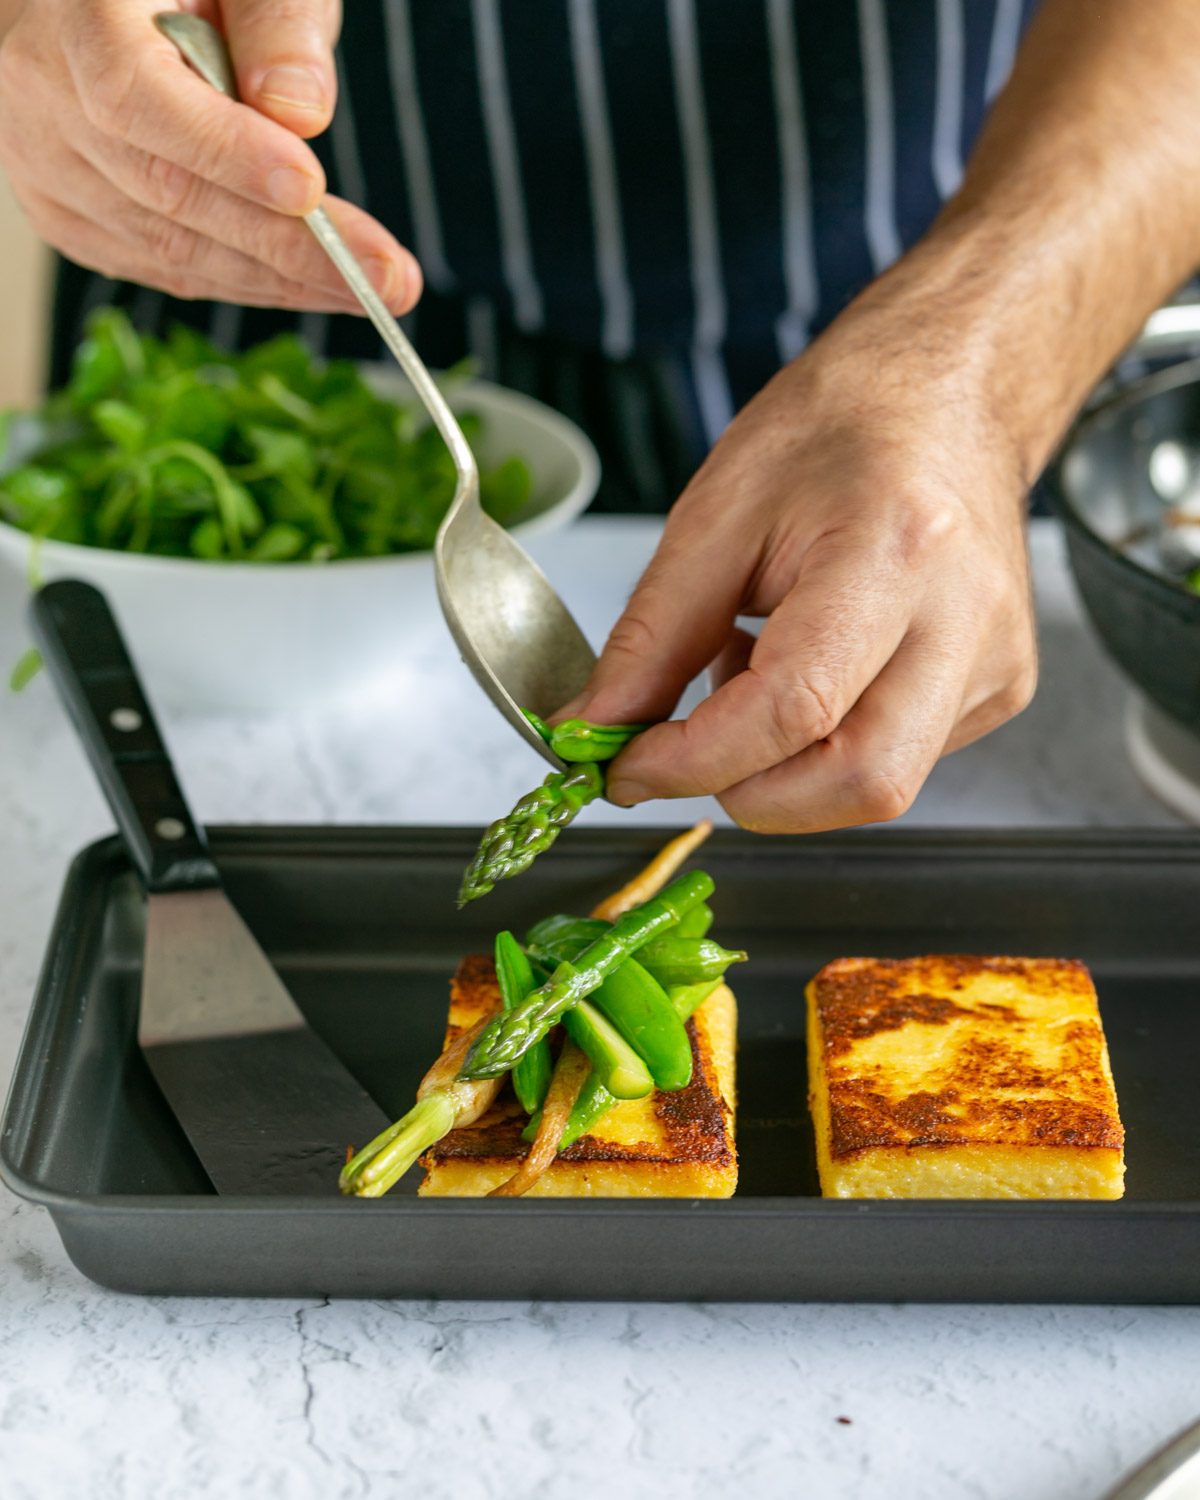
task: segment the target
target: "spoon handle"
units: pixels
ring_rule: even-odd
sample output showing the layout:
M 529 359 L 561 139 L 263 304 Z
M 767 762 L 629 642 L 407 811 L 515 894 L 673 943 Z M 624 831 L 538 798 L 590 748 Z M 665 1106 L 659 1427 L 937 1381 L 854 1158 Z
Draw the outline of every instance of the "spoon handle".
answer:
M 318 206 L 305 216 L 307 226 L 332 261 L 406 375 L 450 451 L 461 487 L 478 484 L 475 458 L 441 391 L 323 207 Z M 196 15 L 182 12 L 164 12 L 154 15 L 155 24 L 206 83 L 236 101 L 239 97 L 232 62 L 222 35 L 207 21 Z

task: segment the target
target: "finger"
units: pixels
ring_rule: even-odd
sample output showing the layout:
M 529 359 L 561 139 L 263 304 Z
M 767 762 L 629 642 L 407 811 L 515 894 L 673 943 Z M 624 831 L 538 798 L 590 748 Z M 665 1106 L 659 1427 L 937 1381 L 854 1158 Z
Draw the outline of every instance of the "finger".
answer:
M 160 278 L 185 277 L 192 273 L 221 288 L 225 300 L 239 301 L 250 295 L 266 303 L 273 298 L 290 306 L 324 305 L 348 312 L 354 304 L 345 284 L 313 287 L 280 274 L 262 262 L 218 242 L 178 222 L 151 211 L 114 191 L 113 185 L 80 157 L 63 164 L 56 181 L 55 193 L 83 217 L 102 225 L 119 239 L 123 239 L 141 264 L 157 268 Z
M 710 666 L 708 673 L 710 692 L 715 692 L 727 682 L 748 668 L 757 637 L 744 629 L 736 627 Z
M 585 692 L 562 710 L 563 715 L 584 717 L 603 723 L 655 721 L 670 713 L 687 684 L 713 660 L 730 633 L 754 559 L 739 560 L 733 548 L 715 532 L 687 526 L 671 516 L 655 554 L 608 639 Z
M 247 199 L 298 216 L 317 206 L 325 190 L 324 172 L 312 151 L 293 132 L 254 109 L 223 96 L 196 75 L 167 38 L 151 25 L 149 7 L 133 1 L 74 8 L 64 51 L 85 115 L 95 130 L 162 157 Z
M 347 310 L 342 302 L 331 297 L 325 302 L 308 288 L 284 286 L 268 293 L 231 287 L 195 270 L 168 270 L 151 259 L 140 245 L 135 245 L 89 218 L 85 218 L 66 205 L 27 190 L 21 193 L 21 202 L 39 235 L 74 261 L 109 278 L 131 280 L 185 300 L 236 300 L 239 305 L 337 313 Z
M 252 203 L 159 156 L 108 138 L 86 137 L 79 144 L 88 161 L 127 197 L 171 220 L 231 247 L 270 267 L 288 280 L 321 289 L 324 293 L 347 291 L 343 279 L 304 223 Z M 421 289 L 421 272 L 414 257 L 368 213 L 330 196 L 324 205 L 391 310 L 400 315 L 414 306 Z M 359 310 L 351 297 L 346 308 Z
M 911 576 L 892 577 L 873 567 L 869 551 L 855 545 L 818 545 L 807 555 L 796 583 L 768 621 L 750 653 L 748 666 L 702 702 L 687 719 L 660 724 L 637 738 L 613 764 L 608 779 L 609 797 L 624 806 L 650 798 L 716 794 L 788 759 L 832 733 L 896 651 L 910 624 L 917 584 Z
M 242 99 L 303 137 L 316 135 L 327 127 L 332 117 L 336 98 L 336 74 L 332 53 L 340 22 L 340 6 L 333 0 L 221 0 L 221 13 Z
M 948 662 L 943 652 L 909 637 L 834 733 L 784 762 L 727 790 L 719 801 L 740 826 L 763 833 L 814 832 L 894 819 L 907 811 L 948 740 L 962 694 L 966 663 Z

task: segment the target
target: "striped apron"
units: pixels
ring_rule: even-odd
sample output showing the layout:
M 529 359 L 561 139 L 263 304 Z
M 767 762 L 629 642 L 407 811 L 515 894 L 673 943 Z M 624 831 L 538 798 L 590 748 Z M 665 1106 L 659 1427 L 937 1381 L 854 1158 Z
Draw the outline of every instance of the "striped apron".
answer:
M 547 400 L 586 429 L 600 448 L 604 472 L 598 510 L 665 510 L 735 411 L 929 225 L 941 202 L 954 190 L 989 101 L 1004 81 L 1036 0 L 349 0 L 339 53 L 340 101 L 333 127 L 315 144 L 334 192 L 367 208 L 419 255 L 428 291 L 406 324 L 427 362 L 441 367 L 473 354 L 485 376 Z M 61 383 L 87 313 L 106 302 L 124 307 L 142 330 L 162 332 L 173 320 L 203 329 L 232 348 L 296 327 L 320 355 L 377 359 L 382 349 L 366 320 L 175 300 L 146 288 L 114 282 L 62 260 L 55 285 L 52 380 Z

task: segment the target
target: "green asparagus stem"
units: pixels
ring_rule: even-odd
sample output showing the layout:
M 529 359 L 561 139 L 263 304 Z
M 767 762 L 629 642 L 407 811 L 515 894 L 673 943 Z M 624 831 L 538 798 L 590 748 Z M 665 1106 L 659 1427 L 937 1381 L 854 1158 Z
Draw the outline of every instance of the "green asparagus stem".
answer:
M 381 1197 L 404 1175 L 422 1153 L 449 1132 L 454 1125 L 458 1108 L 450 1090 L 438 1090 L 428 1094 L 407 1113 L 354 1155 L 339 1175 L 339 1188 L 345 1194 L 368 1197 Z
M 522 873 L 540 853 L 544 852 L 585 805 L 603 794 L 604 776 L 598 765 L 586 763 L 564 772 L 551 772 L 540 787 L 522 797 L 507 816 L 493 823 L 486 832 L 477 852 L 464 875 L 458 897 L 458 908 L 489 893 L 499 881 Z
M 465 1079 L 496 1077 L 511 1068 L 528 1049 L 543 1038 L 566 1011 L 596 990 L 607 976 L 644 944 L 679 921 L 683 913 L 712 894 L 714 883 L 710 875 L 695 870 L 677 878 L 654 899 L 624 914 L 579 956 L 573 966 L 559 967 L 547 982 L 511 1012 L 492 1021 L 482 1032 L 470 1051 L 459 1076 Z

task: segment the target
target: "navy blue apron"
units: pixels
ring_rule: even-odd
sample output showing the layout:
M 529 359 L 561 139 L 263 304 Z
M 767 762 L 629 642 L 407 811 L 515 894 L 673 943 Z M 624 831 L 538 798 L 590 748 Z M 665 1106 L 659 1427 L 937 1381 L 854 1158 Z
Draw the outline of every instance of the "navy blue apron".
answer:
M 664 511 L 735 411 L 925 229 L 957 183 L 990 99 L 1004 83 L 1034 0 L 352 0 L 339 52 L 341 98 L 333 127 L 315 144 L 334 192 L 366 207 L 419 255 L 428 289 L 408 328 L 427 362 L 443 367 L 470 353 L 486 376 L 546 400 L 584 426 L 600 449 L 605 473 L 597 509 Z M 231 348 L 297 327 L 320 354 L 380 358 L 378 339 L 365 320 L 182 301 L 59 262 L 51 378 L 60 383 L 89 309 L 110 302 L 126 308 L 141 329 L 162 332 L 173 320 L 203 329 Z

